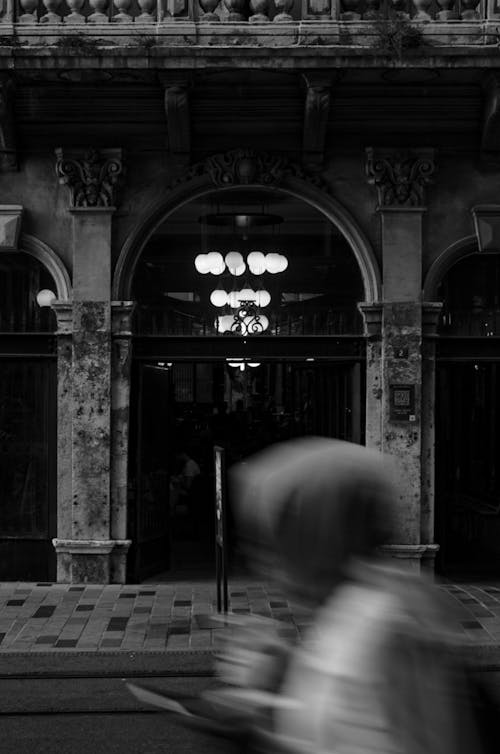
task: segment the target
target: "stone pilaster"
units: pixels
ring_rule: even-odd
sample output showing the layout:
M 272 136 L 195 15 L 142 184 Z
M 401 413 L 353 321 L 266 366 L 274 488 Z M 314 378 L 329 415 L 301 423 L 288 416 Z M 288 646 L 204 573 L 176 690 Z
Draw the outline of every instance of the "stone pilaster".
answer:
M 366 408 L 365 431 L 365 443 L 367 447 L 382 451 L 382 446 L 382 344 L 381 340 L 382 332 L 382 303 L 371 304 L 367 303 L 360 303 L 358 307 L 362 313 L 366 338 Z
M 434 540 L 435 504 L 435 444 L 436 346 L 435 336 L 442 308 L 442 302 L 424 302 L 422 309 L 422 458 L 422 478 L 421 487 L 422 491 L 421 510 L 421 542 L 428 544 L 422 559 L 422 567 L 430 571 L 434 571 L 434 565 L 439 546 Z
M 128 546 L 123 538 L 114 540 L 111 531 L 111 299 L 111 231 L 115 197 L 122 169 L 120 150 L 111 150 L 64 153 L 57 149 L 56 175 L 70 190 L 70 211 L 72 215 L 73 291 L 72 330 L 73 334 L 70 417 L 72 429 L 71 458 L 72 509 L 71 536 L 59 536 L 55 543 L 59 561 L 64 564 L 66 580 L 76 583 L 94 582 L 107 583 L 111 580 L 113 568 L 113 553 L 116 548 L 122 550 Z
M 383 294 L 380 355 L 381 423 L 380 449 L 386 454 L 393 457 L 398 476 L 400 499 L 389 549 L 390 554 L 409 568 L 415 568 L 426 552 L 426 543 L 422 542 L 421 522 L 422 512 L 422 423 L 424 418 L 422 402 L 422 225 L 425 208 L 425 188 L 429 184 L 434 171 L 433 150 L 386 150 L 379 152 L 369 149 L 367 153 L 367 173 L 369 182 L 376 187 L 378 196 L 378 209 L 381 219 L 383 271 Z
M 72 384 L 71 380 L 72 370 L 72 302 L 64 301 L 55 301 L 52 305 L 57 317 L 57 470 L 57 537 L 66 539 L 72 537 Z M 62 553 L 57 552 L 57 580 L 61 582 L 69 582 L 69 563 Z
M 127 512 L 129 419 L 132 343 L 132 332 L 131 321 L 134 309 L 134 302 L 125 301 L 123 302 L 112 302 L 112 318 L 111 409 L 111 537 L 124 543 L 113 552 L 111 581 L 115 583 L 124 583 L 126 575 L 126 556 L 130 543 L 127 539 Z

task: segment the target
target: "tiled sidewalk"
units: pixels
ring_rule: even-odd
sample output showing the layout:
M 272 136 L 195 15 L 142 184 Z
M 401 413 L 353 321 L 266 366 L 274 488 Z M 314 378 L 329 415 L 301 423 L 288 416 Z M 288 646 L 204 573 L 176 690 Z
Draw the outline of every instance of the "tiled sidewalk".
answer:
M 79 651 L 125 651 L 132 652 L 176 650 L 212 650 L 230 629 L 216 619 L 216 591 L 213 582 L 179 582 L 174 584 L 108 585 L 73 586 L 47 583 L 0 583 L 0 653 L 16 652 Z M 500 645 L 500 584 L 476 584 L 460 585 L 442 584 L 435 587 L 448 593 L 461 612 L 455 618 L 466 642 L 484 645 Z M 288 638 L 300 638 L 311 622 L 307 611 L 292 606 L 278 589 L 269 584 L 241 582 L 230 584 L 230 611 L 235 614 L 253 614 L 279 619 L 283 623 L 282 634 Z

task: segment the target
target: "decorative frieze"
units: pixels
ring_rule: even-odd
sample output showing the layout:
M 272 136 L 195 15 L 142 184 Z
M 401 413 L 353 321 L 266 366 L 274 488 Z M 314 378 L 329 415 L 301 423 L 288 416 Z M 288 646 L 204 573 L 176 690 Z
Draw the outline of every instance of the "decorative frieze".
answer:
M 123 176 L 122 151 L 118 149 L 109 149 L 97 150 L 92 148 L 85 151 L 73 152 L 69 153 L 61 149 L 56 149 L 56 173 L 60 183 L 68 186 L 70 190 L 70 201 L 72 209 L 87 208 L 113 208 L 116 204 L 116 195 Z
M 404 150 L 384 150 L 379 152 L 370 147 L 366 151 L 367 158 L 366 165 L 366 171 L 369 183 L 376 186 L 378 193 L 379 208 L 419 208 L 425 206 L 425 189 L 431 182 L 435 170 L 434 149 Z

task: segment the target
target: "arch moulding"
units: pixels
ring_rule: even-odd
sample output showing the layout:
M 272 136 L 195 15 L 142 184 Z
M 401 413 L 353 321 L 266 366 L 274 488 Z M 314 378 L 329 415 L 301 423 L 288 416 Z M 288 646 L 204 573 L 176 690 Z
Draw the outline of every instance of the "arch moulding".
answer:
M 478 244 L 476 235 L 472 235 L 463 238 L 455 242 L 446 248 L 434 261 L 429 269 L 425 278 L 423 289 L 423 300 L 428 302 L 437 300 L 437 291 L 440 284 L 447 272 L 461 259 L 465 257 L 478 252 Z
M 57 254 L 46 244 L 35 237 L 28 234 L 22 234 L 19 243 L 19 249 L 41 262 L 53 278 L 56 286 L 57 299 L 63 301 L 70 300 L 72 295 L 72 287 L 70 277 L 64 264 Z
M 147 242 L 161 224 L 177 209 L 190 202 L 216 190 L 224 191 L 238 189 L 263 189 L 286 193 L 314 207 L 332 222 L 342 233 L 350 245 L 359 265 L 365 292 L 365 302 L 372 303 L 381 300 L 381 281 L 379 267 L 369 240 L 349 212 L 336 199 L 329 195 L 327 186 L 319 178 L 307 176 L 303 169 L 280 156 L 240 149 L 222 154 L 215 155 L 195 165 L 167 190 L 161 200 L 153 205 L 132 231 L 123 246 L 114 272 L 112 296 L 114 300 L 130 300 L 133 277 L 136 265 Z

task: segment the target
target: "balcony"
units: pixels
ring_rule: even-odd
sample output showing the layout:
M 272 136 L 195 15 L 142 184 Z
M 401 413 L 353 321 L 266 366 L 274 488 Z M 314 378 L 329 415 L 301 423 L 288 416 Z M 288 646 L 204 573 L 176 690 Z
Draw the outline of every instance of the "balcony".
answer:
M 57 50 L 82 56 L 122 55 L 126 47 L 128 56 L 159 57 L 167 55 L 170 48 L 176 48 L 179 54 L 191 54 L 197 48 L 232 47 L 235 52 L 237 47 L 249 48 L 292 47 L 336 48 L 333 54 L 360 57 L 377 54 L 401 60 L 403 51 L 414 57 L 464 52 L 477 58 L 489 53 L 496 59 L 499 39 L 500 0 L 219 0 L 70 0 L 7 0 L 0 21 L 0 58 L 4 48 L 21 56 L 21 48 L 46 46 L 46 56 L 53 56 Z M 396 45 L 388 38 L 396 37 Z

